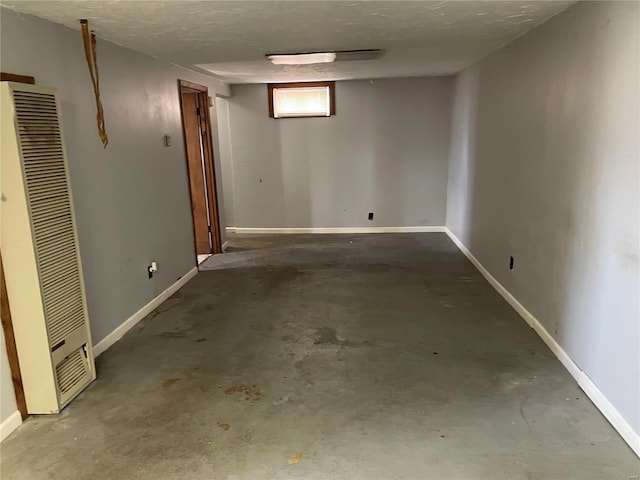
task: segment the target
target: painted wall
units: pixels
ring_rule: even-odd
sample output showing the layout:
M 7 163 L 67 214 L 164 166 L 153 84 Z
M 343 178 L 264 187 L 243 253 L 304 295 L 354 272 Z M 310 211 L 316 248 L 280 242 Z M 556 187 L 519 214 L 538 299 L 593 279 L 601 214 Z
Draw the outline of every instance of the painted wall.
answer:
M 216 108 L 218 128 L 220 159 L 224 199 L 224 212 L 227 224 L 233 226 L 236 224 L 235 219 L 234 196 L 233 159 L 229 113 L 229 99 L 218 97 L 216 100 L 217 108 Z
M 94 343 L 99 342 L 123 322 L 195 266 L 195 256 L 187 171 L 183 141 L 177 82 L 179 78 L 207 85 L 212 95 L 216 93 L 228 95 L 228 86 L 212 78 L 192 72 L 104 41 L 98 40 L 98 61 L 106 125 L 110 142 L 107 149 L 103 149 L 96 130 L 94 98 L 79 31 L 30 16 L 18 14 L 3 8 L 0 17 L 1 37 L 0 64 L 2 71 L 35 76 L 37 84 L 59 88 L 59 92 L 84 272 L 91 326 Z M 146 266 L 152 259 L 158 262 L 160 272 L 152 279 L 147 278 Z M 162 146 L 165 133 L 174 139 L 171 147 Z M 213 130 L 217 137 L 216 114 L 212 112 Z
M 234 219 L 236 227 L 284 227 L 425 226 L 444 225 L 446 209 L 447 159 L 448 155 L 452 77 L 366 80 L 336 82 L 336 115 L 328 118 L 278 119 L 268 118 L 267 85 L 233 85 L 229 108 L 233 162 Z M 368 212 L 374 212 L 374 221 L 367 221 Z
M 0 329 L 0 425 L 4 422 L 17 411 L 17 405 L 6 350 L 4 334 L 2 329 Z
M 447 225 L 499 282 L 507 288 L 542 324 L 604 394 L 635 431 L 640 433 L 640 353 L 639 214 L 640 210 L 639 113 L 640 4 L 633 2 L 580 2 L 462 73 L 456 78 L 449 175 Z M 508 269 L 510 255 L 515 257 L 515 270 Z

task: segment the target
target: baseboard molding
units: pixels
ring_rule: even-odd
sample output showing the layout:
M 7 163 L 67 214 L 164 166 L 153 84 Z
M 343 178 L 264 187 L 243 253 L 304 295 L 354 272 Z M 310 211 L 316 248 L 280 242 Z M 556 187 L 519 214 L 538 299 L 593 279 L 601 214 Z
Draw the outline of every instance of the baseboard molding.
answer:
M 22 418 L 20 412 L 17 410 L 13 413 L 2 422 L 0 424 L 0 441 L 2 441 L 6 438 L 22 424 Z
M 420 233 L 443 232 L 447 231 L 445 226 L 406 226 L 404 227 L 323 227 L 301 228 L 256 228 L 234 227 L 227 227 L 226 231 L 230 233 L 255 234 L 345 234 L 368 233 Z
M 223 253 L 229 244 L 230 243 L 229 240 L 225 241 L 221 246 L 221 251 L 222 249 Z
M 545 328 L 503 285 L 499 283 L 458 238 L 446 227 L 445 232 L 462 252 L 494 288 L 535 331 L 573 377 L 580 387 L 636 454 L 640 458 L 640 434 L 634 430 L 603 393 L 570 357 Z
M 194 267 L 164 291 L 130 317 L 92 348 L 95 358 L 105 351 L 123 337 L 123 335 L 144 318 L 186 283 L 198 273 L 198 268 Z

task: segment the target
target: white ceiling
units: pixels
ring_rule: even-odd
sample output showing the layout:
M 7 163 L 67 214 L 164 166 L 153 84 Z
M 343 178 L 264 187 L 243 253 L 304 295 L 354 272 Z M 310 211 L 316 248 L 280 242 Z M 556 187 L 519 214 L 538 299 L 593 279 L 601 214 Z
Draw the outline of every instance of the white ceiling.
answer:
M 232 83 L 355 79 L 454 74 L 568 7 L 573 1 L 271 1 L 112 0 L 58 1 L 2 0 L 1 5 L 79 29 L 78 19 L 87 18 L 99 37 L 177 64 L 206 70 Z M 381 59 L 306 66 L 276 66 L 267 61 L 264 54 L 363 49 L 385 49 Z

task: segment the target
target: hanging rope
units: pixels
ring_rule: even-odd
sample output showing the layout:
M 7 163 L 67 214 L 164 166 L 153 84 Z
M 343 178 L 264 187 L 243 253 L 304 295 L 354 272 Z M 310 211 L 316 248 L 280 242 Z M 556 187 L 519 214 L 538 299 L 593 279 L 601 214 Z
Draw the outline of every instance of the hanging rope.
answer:
M 89 34 L 88 21 L 85 19 L 80 20 L 82 32 L 85 54 L 93 86 L 96 101 L 97 113 L 97 127 L 100 138 L 105 148 L 108 146 L 108 138 L 105 127 L 104 117 L 104 113 L 100 97 L 99 78 L 97 61 L 96 38 L 94 33 Z

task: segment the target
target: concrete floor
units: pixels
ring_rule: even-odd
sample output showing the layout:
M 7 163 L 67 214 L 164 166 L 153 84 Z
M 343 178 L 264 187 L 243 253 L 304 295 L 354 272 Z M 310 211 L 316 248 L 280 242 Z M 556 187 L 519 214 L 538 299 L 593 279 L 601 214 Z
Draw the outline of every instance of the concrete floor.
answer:
M 278 479 L 359 480 L 396 479 L 437 480 L 626 479 L 640 472 L 640 463 L 538 337 L 477 272 L 444 234 L 400 234 L 396 235 L 234 236 L 227 255 L 206 260 L 203 271 L 97 360 L 98 380 L 60 415 L 31 418 L 1 445 L 1 479 L 218 479 L 251 480 Z

